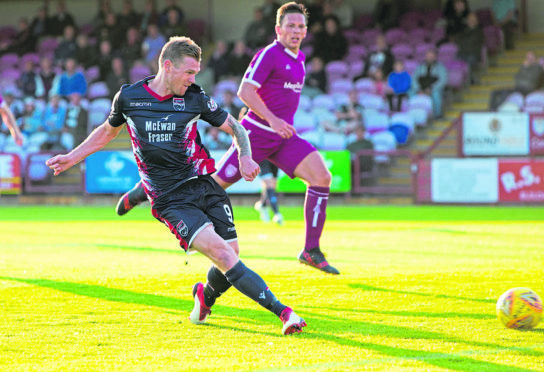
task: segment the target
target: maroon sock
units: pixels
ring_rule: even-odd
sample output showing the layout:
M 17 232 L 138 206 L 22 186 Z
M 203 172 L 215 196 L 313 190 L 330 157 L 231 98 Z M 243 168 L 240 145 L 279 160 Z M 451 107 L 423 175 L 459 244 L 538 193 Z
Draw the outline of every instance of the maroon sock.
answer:
M 305 250 L 309 250 L 314 248 L 319 247 L 319 240 L 322 233 L 326 217 L 326 207 L 330 189 L 329 187 L 310 186 L 307 190 L 304 207 L 306 230 L 306 235 Z

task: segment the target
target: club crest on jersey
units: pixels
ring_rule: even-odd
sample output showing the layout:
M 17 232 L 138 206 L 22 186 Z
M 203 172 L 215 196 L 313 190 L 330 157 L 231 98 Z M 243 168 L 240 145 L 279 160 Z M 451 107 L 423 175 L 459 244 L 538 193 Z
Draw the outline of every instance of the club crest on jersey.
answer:
M 176 229 L 178 233 L 179 233 L 181 237 L 186 237 L 188 234 L 188 228 L 186 224 L 182 220 L 176 225 Z
M 216 110 L 218 107 L 217 103 L 212 99 L 214 98 L 210 98 L 210 99 L 207 103 L 208 107 L 212 112 Z
M 185 109 L 185 103 L 184 98 L 177 97 L 173 97 L 173 108 L 177 111 L 184 111 Z

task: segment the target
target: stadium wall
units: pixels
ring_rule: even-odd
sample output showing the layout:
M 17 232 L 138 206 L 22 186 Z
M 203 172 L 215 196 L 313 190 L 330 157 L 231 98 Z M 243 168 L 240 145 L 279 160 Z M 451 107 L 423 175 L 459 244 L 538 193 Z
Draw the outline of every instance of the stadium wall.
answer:
M 254 8 L 264 1 L 248 0 L 200 0 L 198 1 L 179 1 L 186 14 L 186 18 L 202 18 L 206 20 L 212 20 L 212 36 L 218 37 L 219 35 L 226 40 L 232 41 L 241 37 L 245 27 L 252 18 Z M 16 25 L 18 19 L 22 16 L 32 19 L 36 13 L 38 8 L 43 4 L 43 0 L 0 0 L 0 25 Z M 68 10 L 73 14 L 78 24 L 85 24 L 90 22 L 98 10 L 97 1 L 93 0 L 66 0 Z M 527 19 L 529 32 L 544 32 L 544 23 L 540 22 L 544 4 L 543 0 L 516 0 L 518 7 L 525 1 L 528 9 Z M 367 13 L 371 12 L 377 0 L 344 0 L 352 5 L 356 13 Z M 469 0 L 473 9 L 485 8 L 490 6 L 492 0 Z M 441 0 L 411 0 L 415 7 L 423 7 L 427 4 L 438 4 Z M 145 0 L 133 0 L 134 6 L 138 9 L 143 9 Z M 114 11 L 120 11 L 122 1 L 113 1 Z M 164 0 L 157 0 L 159 10 L 164 6 Z M 55 1 L 51 1 L 50 11 L 55 10 Z

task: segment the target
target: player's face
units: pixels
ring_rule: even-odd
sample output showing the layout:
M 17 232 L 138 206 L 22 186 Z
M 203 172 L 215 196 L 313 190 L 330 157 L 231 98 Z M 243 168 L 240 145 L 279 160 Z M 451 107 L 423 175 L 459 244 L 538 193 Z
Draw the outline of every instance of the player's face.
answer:
M 191 85 L 195 83 L 195 78 L 200 69 L 200 62 L 191 57 L 186 56 L 181 59 L 177 67 L 170 61 L 165 67 L 167 74 L 167 88 L 171 94 L 182 96 L 186 93 L 187 88 Z
M 300 48 L 301 43 L 307 33 L 306 20 L 304 15 L 300 13 L 289 13 L 285 15 L 280 26 L 276 26 L 276 33 L 277 33 L 279 42 L 284 46 L 293 52 L 297 53 Z

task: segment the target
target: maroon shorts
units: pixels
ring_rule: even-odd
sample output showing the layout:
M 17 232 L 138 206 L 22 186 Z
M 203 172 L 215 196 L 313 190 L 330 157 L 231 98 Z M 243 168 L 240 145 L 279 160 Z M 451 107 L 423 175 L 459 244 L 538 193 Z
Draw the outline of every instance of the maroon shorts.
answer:
M 294 172 L 296 168 L 308 155 L 317 150 L 314 146 L 304 139 L 295 134 L 290 139 L 283 139 L 278 134 L 261 129 L 243 119 L 242 124 L 248 131 L 249 137 L 251 144 L 253 160 L 258 163 L 266 159 L 273 163 L 286 173 L 291 178 L 295 177 Z M 233 145 L 217 164 L 217 175 L 224 181 L 230 183 L 235 183 L 242 178 L 239 169 L 238 151 Z

